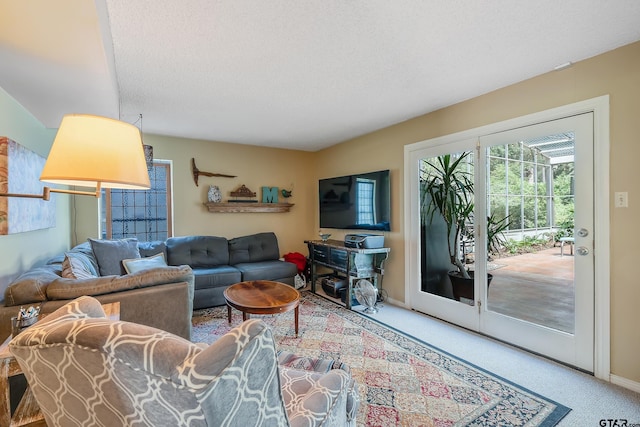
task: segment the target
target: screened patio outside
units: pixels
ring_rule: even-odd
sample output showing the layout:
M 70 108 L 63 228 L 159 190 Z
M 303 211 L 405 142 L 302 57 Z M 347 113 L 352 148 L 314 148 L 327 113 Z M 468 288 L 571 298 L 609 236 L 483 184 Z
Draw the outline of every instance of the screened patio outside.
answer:
M 499 235 L 500 244 L 490 247 L 487 271 L 493 276 L 489 286 L 487 301 L 487 310 L 573 334 L 575 327 L 575 310 L 573 249 L 572 245 L 574 204 L 574 133 L 568 132 L 509 144 L 493 146 L 487 149 L 486 172 L 487 217 L 490 221 L 504 221 L 505 225 Z M 439 218 L 426 222 L 422 243 L 426 259 L 423 263 L 423 291 L 453 299 L 451 291 L 446 288 L 447 280 L 443 279 L 442 266 L 438 272 L 432 266 L 438 262 L 429 256 L 441 249 L 433 245 L 433 239 L 439 239 L 442 246 L 442 231 L 438 229 Z M 473 270 L 476 244 L 473 237 L 473 217 L 465 226 L 459 246 L 460 256 L 467 267 Z M 473 175 L 474 152 L 452 154 L 465 159 L 458 167 L 463 174 Z M 425 174 L 433 164 L 433 159 L 425 159 Z M 459 298 L 462 303 L 475 304 L 474 299 Z M 562 254 L 560 245 L 564 239 Z

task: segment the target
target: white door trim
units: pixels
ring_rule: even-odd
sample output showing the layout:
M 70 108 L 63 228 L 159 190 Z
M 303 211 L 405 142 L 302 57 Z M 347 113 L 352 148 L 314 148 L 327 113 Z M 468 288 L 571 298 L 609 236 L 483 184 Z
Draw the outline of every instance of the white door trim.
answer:
M 405 256 L 405 304 L 412 309 L 412 289 L 419 281 L 419 215 L 418 202 L 415 198 L 416 180 L 411 171 L 415 169 L 411 167 L 414 152 L 425 148 L 473 138 L 570 116 L 590 112 L 594 112 L 594 226 L 594 239 L 601 244 L 594 250 L 595 259 L 594 270 L 595 299 L 594 316 L 595 321 L 594 340 L 594 376 L 610 382 L 610 249 L 609 244 L 610 232 L 609 227 L 610 211 L 609 146 L 609 95 L 599 97 L 499 122 L 428 140 L 418 142 L 404 146 L 404 182 Z

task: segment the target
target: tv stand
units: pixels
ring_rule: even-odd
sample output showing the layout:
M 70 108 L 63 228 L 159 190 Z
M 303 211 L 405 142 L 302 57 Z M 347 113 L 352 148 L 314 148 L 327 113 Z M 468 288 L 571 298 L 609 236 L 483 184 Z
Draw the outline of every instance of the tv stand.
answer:
M 346 308 L 351 309 L 353 279 L 372 279 L 373 284 L 380 292 L 382 284 L 382 278 L 384 274 L 384 264 L 387 259 L 390 248 L 363 249 L 347 247 L 342 241 L 334 240 L 306 240 L 309 250 L 311 291 L 316 294 L 316 279 L 327 276 L 343 274 L 348 279 L 347 294 L 345 298 Z M 334 272 L 326 274 L 317 274 L 317 266 L 327 267 Z

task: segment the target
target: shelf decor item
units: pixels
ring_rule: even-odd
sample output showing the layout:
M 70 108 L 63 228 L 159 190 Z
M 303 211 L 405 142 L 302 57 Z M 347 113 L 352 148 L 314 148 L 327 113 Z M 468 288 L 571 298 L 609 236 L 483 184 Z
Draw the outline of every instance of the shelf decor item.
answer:
M 319 233 L 319 235 L 322 241 L 325 242 L 328 240 L 331 235 L 330 233 Z
M 214 203 L 218 203 L 222 201 L 222 195 L 219 187 L 214 185 L 210 185 L 209 187 L 208 194 L 208 202 Z
M 263 186 L 262 189 L 262 203 L 278 203 L 278 187 L 273 187 Z
M 238 197 L 242 199 L 229 200 L 229 202 L 250 203 L 258 201 L 252 198 L 256 198 L 256 193 L 251 190 L 243 184 L 236 190 L 231 192 L 230 195 L 233 197 Z

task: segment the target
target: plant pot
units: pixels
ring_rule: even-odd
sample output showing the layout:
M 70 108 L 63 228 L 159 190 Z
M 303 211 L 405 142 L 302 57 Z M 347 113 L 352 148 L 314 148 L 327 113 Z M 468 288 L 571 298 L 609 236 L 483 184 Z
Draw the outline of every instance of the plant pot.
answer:
M 474 293 L 474 271 L 469 271 L 470 278 L 468 279 L 463 277 L 458 271 L 453 271 L 448 273 L 449 278 L 451 282 L 454 297 L 458 302 L 462 298 L 468 299 L 475 302 Z M 487 276 L 487 286 L 489 286 L 493 276 L 488 273 Z

